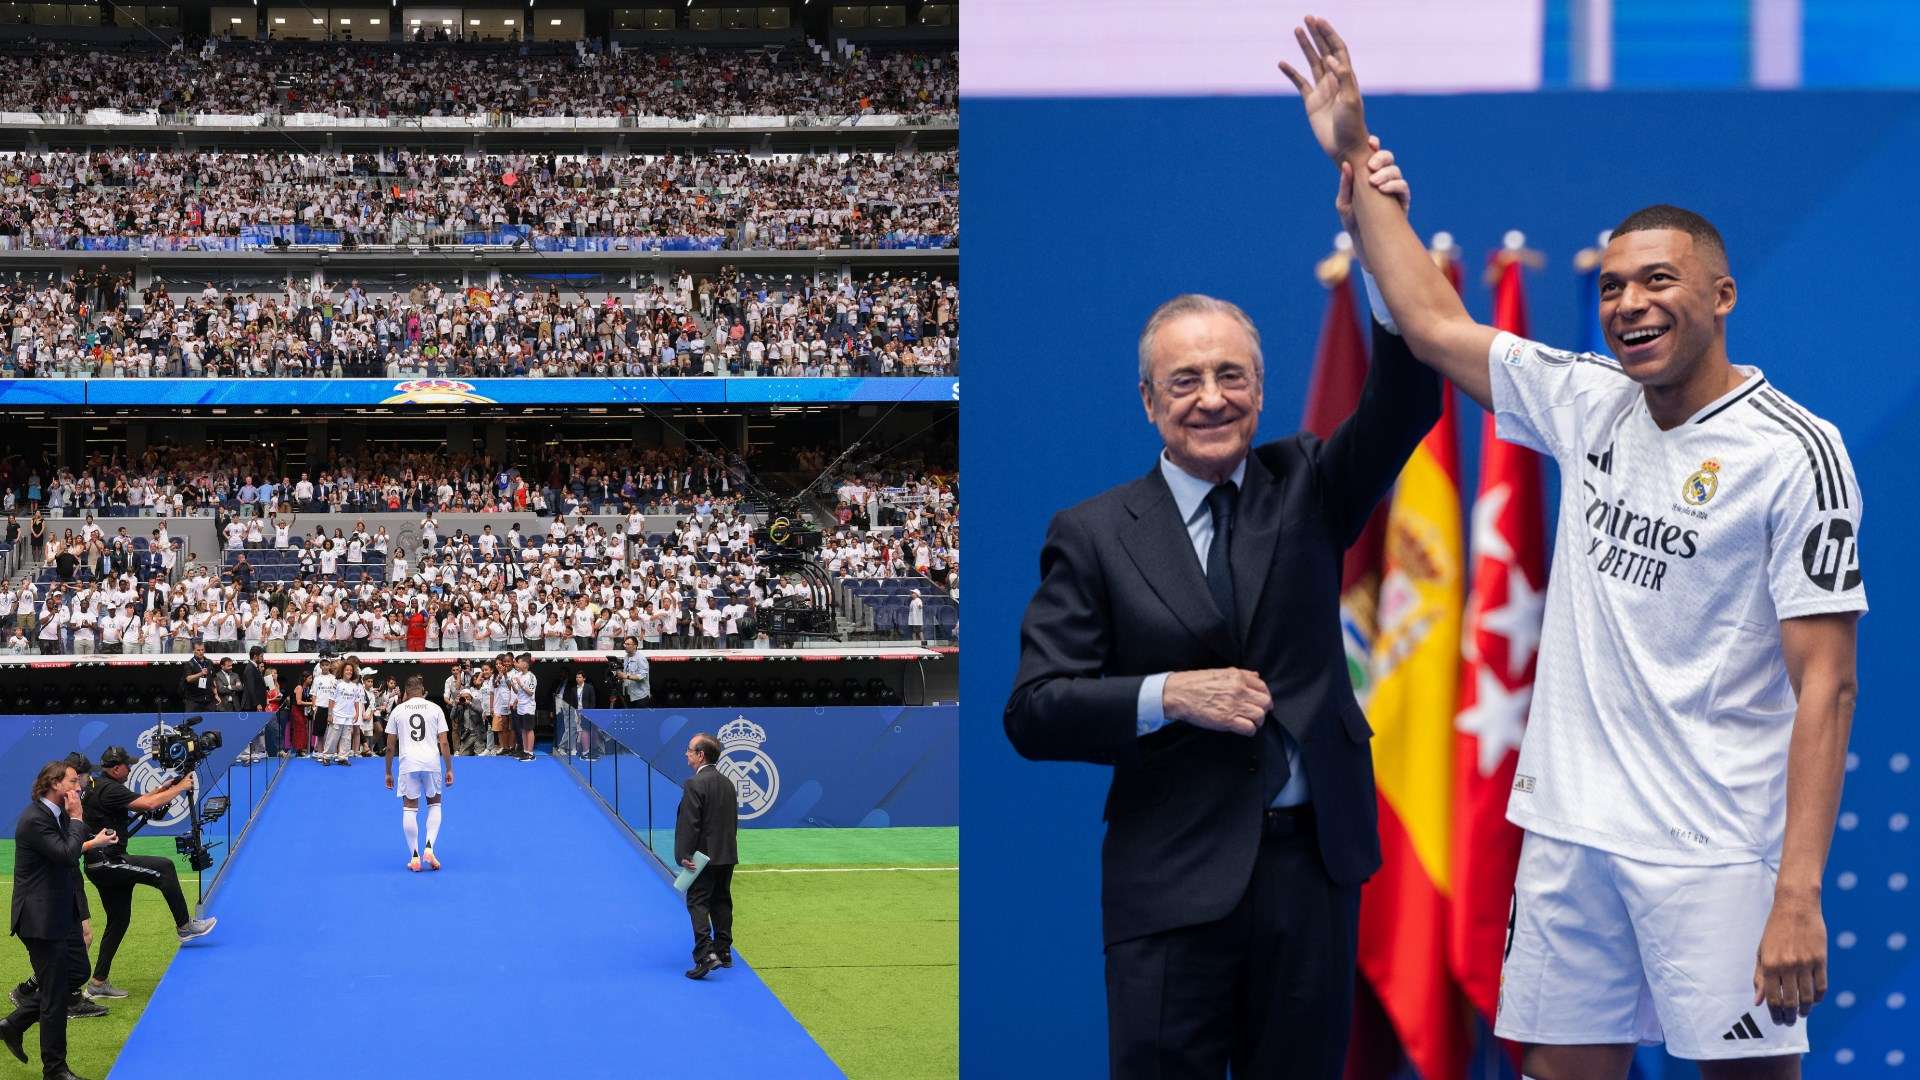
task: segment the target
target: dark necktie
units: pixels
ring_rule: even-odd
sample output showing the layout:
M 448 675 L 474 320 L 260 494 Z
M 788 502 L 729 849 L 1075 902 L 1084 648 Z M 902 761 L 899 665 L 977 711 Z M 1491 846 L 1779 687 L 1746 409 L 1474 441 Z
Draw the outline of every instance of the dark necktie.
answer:
M 1213 523 L 1213 538 L 1209 548 L 1206 567 L 1209 590 L 1217 609 L 1227 620 L 1229 632 L 1237 638 L 1237 613 L 1229 553 L 1234 507 L 1238 490 L 1232 483 L 1224 482 L 1213 486 L 1206 499 Z
M 1206 570 L 1209 588 L 1216 606 L 1227 619 L 1230 631 L 1238 641 L 1237 609 L 1229 554 L 1233 519 L 1238 490 L 1233 484 L 1222 482 L 1209 491 L 1206 501 L 1213 518 L 1214 534 L 1209 547 Z M 1291 773 L 1288 749 L 1289 736 L 1270 713 L 1260 731 L 1267 744 L 1261 755 L 1261 773 L 1264 803 L 1270 805 L 1286 785 Z

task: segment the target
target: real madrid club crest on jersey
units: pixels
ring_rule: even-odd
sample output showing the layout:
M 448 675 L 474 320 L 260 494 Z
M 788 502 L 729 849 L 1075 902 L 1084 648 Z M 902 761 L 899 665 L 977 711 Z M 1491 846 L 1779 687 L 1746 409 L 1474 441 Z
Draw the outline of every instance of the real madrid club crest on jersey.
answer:
M 1721 466 L 1717 460 L 1709 459 L 1702 463 L 1700 469 L 1691 474 L 1683 485 L 1682 498 L 1690 506 L 1701 506 L 1711 500 L 1717 492 L 1719 480 L 1718 476 Z
M 126 785 L 137 796 L 145 795 L 169 786 L 171 779 L 156 763 L 152 755 L 154 740 L 162 728 L 155 726 L 147 729 L 137 738 L 136 744 L 141 753 L 139 760 L 130 767 Z M 151 826 L 163 828 L 178 824 L 186 819 L 189 805 L 188 797 L 184 794 L 177 797 L 164 808 L 165 816 L 152 819 Z
M 779 775 L 774 762 L 761 748 L 767 738 L 766 730 L 741 715 L 718 730 L 717 737 L 723 749 L 716 767 L 735 783 L 738 793 L 739 819 L 748 820 L 761 816 L 771 808 L 779 794 Z

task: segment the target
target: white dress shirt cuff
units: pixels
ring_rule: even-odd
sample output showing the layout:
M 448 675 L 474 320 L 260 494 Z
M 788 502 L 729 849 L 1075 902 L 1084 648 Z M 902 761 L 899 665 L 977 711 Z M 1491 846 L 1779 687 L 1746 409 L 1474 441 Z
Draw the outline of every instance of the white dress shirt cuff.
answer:
M 1160 673 L 1144 678 L 1137 700 L 1136 715 L 1136 735 L 1144 736 L 1161 729 L 1169 722 L 1164 713 L 1163 700 L 1163 689 L 1169 673 Z
M 1399 332 L 1373 275 L 1362 267 L 1362 274 L 1364 285 L 1373 317 L 1385 330 L 1398 336 Z

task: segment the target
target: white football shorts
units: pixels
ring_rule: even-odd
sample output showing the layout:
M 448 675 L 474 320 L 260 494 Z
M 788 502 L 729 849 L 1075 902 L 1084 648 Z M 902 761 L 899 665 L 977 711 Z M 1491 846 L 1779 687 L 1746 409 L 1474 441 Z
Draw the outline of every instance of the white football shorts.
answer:
M 1754 1006 L 1753 978 L 1759 944 L 1772 906 L 1776 869 L 1761 861 L 1713 866 L 1675 866 L 1646 863 L 1530 832 L 1524 838 L 1515 888 L 1495 1031 L 1502 1038 L 1533 1044 L 1665 1044 L 1671 1054 L 1690 1061 L 1808 1053 L 1807 1020 L 1775 1026 L 1765 1005 Z
M 438 771 L 401 772 L 396 781 L 395 788 L 397 797 L 415 799 L 442 794 L 442 772 Z

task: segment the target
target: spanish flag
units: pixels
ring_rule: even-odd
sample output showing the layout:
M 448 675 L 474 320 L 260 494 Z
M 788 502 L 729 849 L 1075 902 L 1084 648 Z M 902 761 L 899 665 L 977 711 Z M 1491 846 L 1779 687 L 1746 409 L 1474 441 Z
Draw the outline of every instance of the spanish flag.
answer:
M 1403 468 L 1388 512 L 1385 562 L 1370 661 L 1371 686 L 1365 709 L 1376 734 L 1373 743 L 1383 867 L 1362 889 L 1358 965 L 1391 1022 L 1406 1055 L 1423 1080 L 1463 1080 L 1470 1045 L 1467 1013 L 1448 969 L 1448 937 L 1452 884 L 1450 872 L 1455 714 L 1462 618 L 1464 562 L 1457 434 L 1452 390 L 1448 387 L 1442 416 Z

